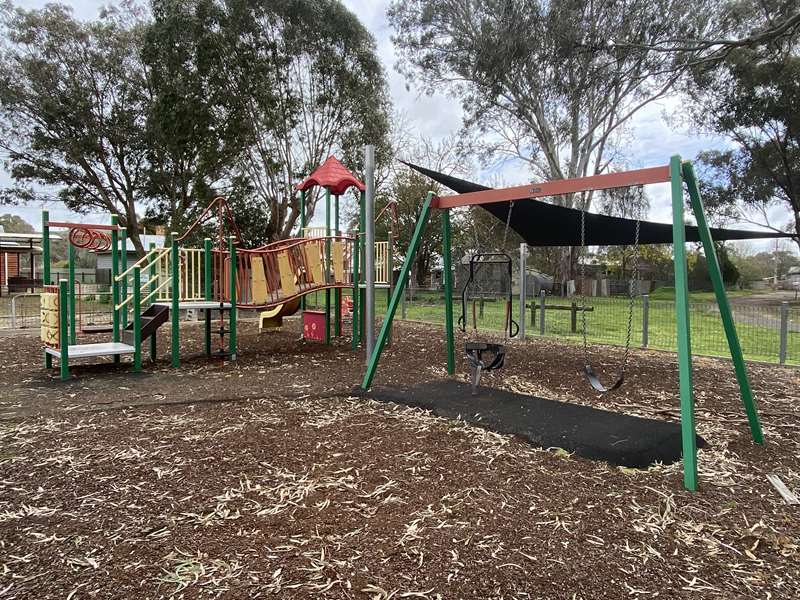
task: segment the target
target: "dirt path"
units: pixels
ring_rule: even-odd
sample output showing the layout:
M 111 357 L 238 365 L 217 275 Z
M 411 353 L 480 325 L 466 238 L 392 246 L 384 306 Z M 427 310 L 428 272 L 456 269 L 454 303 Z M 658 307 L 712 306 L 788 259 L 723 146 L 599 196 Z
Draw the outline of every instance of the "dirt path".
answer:
M 711 444 L 700 455 L 700 493 L 683 491 L 680 464 L 637 471 L 572 457 L 559 449 L 537 450 L 515 439 L 407 408 L 348 397 L 363 372 L 363 355 L 352 353 L 346 341 L 328 348 L 298 341 L 296 328 L 259 337 L 252 322 L 243 324 L 239 360 L 232 364 L 186 358 L 180 371 L 169 368 L 166 354 L 138 375 L 108 366 L 75 368 L 76 378 L 63 384 L 42 369 L 38 342 L 32 338 L 0 339 L 0 562 L 0 598 L 85 598 L 474 598 L 607 599 L 638 598 L 800 598 L 800 529 L 797 507 L 786 506 L 764 477 L 777 472 L 791 489 L 800 489 L 799 370 L 754 365 L 749 371 L 760 405 L 768 446 L 751 444 L 729 362 L 699 358 L 695 364 L 698 430 Z M 581 363 L 580 348 L 551 341 L 531 340 L 511 346 L 505 371 L 485 376 L 487 385 L 667 420 L 678 419 L 677 368 L 672 354 L 634 351 L 625 387 L 616 396 L 596 397 L 577 373 Z M 375 383 L 409 383 L 444 378 L 442 333 L 439 328 L 402 324 Z M 600 370 L 611 371 L 621 356 L 620 349 L 599 347 L 593 351 Z M 200 328 L 185 329 L 185 354 L 200 349 Z

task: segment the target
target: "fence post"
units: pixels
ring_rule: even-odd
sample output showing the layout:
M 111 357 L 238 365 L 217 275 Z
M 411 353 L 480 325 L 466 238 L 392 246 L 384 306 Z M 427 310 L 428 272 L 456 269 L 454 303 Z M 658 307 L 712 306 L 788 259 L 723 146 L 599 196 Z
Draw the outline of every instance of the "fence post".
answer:
M 780 316 L 780 338 L 779 361 L 782 365 L 786 363 L 787 355 L 788 330 L 789 320 L 789 303 L 785 301 L 781 303 Z
M 642 348 L 647 348 L 649 340 L 649 294 L 642 294 Z
M 401 296 L 401 317 L 404 321 L 407 317 L 406 297 L 407 295 L 407 288 L 406 288 Z
M 540 335 L 543 336 L 545 335 L 545 301 L 546 295 L 545 290 L 541 290 L 540 295 L 540 310 L 539 321 Z

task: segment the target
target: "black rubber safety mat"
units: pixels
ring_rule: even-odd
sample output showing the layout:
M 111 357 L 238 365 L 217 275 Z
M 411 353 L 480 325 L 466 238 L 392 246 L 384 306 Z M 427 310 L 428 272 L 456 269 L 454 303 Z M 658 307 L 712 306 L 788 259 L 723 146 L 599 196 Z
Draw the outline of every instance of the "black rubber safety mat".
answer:
M 681 460 L 681 429 L 680 424 L 631 416 L 581 405 L 573 404 L 483 387 L 473 396 L 470 384 L 450 380 L 439 380 L 411 386 L 377 386 L 366 392 L 359 389 L 358 393 L 369 398 L 430 410 L 435 415 L 447 418 L 457 418 L 492 431 L 520 436 L 536 446 L 545 448 L 558 447 L 590 459 L 604 460 L 612 464 L 635 468 L 644 468 L 657 462 L 668 464 Z M 706 442 L 697 435 L 697 447 L 706 447 Z

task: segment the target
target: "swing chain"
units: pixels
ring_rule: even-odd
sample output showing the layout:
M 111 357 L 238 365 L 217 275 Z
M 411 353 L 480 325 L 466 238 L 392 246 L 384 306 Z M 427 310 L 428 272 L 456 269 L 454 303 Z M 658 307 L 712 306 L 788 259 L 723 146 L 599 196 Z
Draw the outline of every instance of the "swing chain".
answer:
M 639 254 L 640 220 L 637 218 L 635 225 L 634 250 L 632 260 L 632 268 L 634 273 L 634 277 L 629 284 L 629 304 L 627 330 L 625 347 L 621 369 L 621 376 L 624 376 L 629 358 L 632 333 L 633 316 L 636 297 L 639 293 L 640 287 Z
M 640 221 L 638 217 L 635 223 L 634 246 L 634 251 L 632 259 L 632 268 L 634 272 L 634 277 L 629 286 L 628 318 L 623 358 L 620 371 L 620 378 L 624 378 L 629 358 L 632 334 L 633 315 L 636 297 L 640 289 L 639 253 Z M 582 333 L 584 364 L 589 365 L 586 319 L 586 299 L 583 287 L 585 280 L 585 266 L 587 251 L 586 245 L 585 222 L 585 210 L 581 210 L 580 225 L 581 254 L 579 258 L 581 279 L 580 286 L 580 301 L 582 325 Z
M 515 202 L 511 201 L 509 204 L 503 237 L 503 242 L 500 251 L 505 253 L 506 249 L 507 235 L 509 230 L 511 217 Z

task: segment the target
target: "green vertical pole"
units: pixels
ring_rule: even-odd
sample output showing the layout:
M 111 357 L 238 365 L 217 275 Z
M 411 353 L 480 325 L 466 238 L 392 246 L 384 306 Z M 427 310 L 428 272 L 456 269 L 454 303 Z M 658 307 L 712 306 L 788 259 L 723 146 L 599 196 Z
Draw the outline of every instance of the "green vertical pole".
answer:
M 69 380 L 69 355 L 68 348 L 69 344 L 68 335 L 68 309 L 69 305 L 68 294 L 68 282 L 65 280 L 59 280 L 59 339 L 60 361 L 60 377 L 62 381 Z
M 43 286 L 51 285 L 50 246 L 49 219 L 49 211 L 43 210 L 42 213 L 42 262 Z M 49 369 L 52 368 L 52 356 L 46 352 L 44 353 L 45 363 L 45 368 Z
M 154 292 L 158 285 L 156 268 L 157 266 L 156 261 L 151 259 L 149 267 L 148 282 L 149 293 L 154 293 Z M 151 362 L 155 362 L 157 355 L 157 336 L 155 330 L 150 337 L 150 358 Z M 149 245 L 149 249 L 152 258 L 154 255 L 154 251 L 156 247 L 155 243 L 151 242 Z M 150 299 L 151 306 L 155 301 L 155 294 Z
M 171 350 L 172 366 L 177 369 L 180 365 L 180 327 L 179 316 L 180 302 L 179 247 L 177 239 L 178 235 L 176 232 L 171 232 L 171 239 L 170 268 L 171 284 Z
M 204 299 L 211 302 L 213 293 L 213 272 L 212 249 L 212 242 L 210 238 L 204 238 Z M 207 308 L 204 312 L 205 321 L 204 344 L 205 354 L 210 357 L 212 352 L 211 347 L 211 311 Z
M 358 241 L 360 248 L 360 253 L 362 268 L 362 272 L 365 272 L 365 238 L 366 226 L 365 203 L 365 191 L 361 191 L 359 205 L 359 234 Z M 359 310 L 358 314 L 359 326 L 359 343 L 363 334 L 365 322 L 364 319 L 364 308 L 366 305 L 366 285 L 362 288 L 359 280 Z M 361 277 L 366 281 L 366 274 Z
M 381 327 L 372 355 L 370 356 L 362 384 L 363 389 L 369 389 L 371 385 L 395 314 L 405 287 L 408 276 L 421 240 L 422 234 L 429 216 L 434 193 L 429 191 L 423 204 L 422 209 L 409 245 L 400 275 L 400 280 L 394 291 Z
M 330 189 L 326 189 L 325 193 L 326 207 L 326 241 L 325 245 L 326 257 L 326 285 L 329 285 L 331 280 L 331 243 L 330 239 L 331 233 L 331 196 Z M 330 345 L 331 337 L 331 292 L 330 288 L 326 288 L 325 293 L 325 343 Z
M 120 311 L 116 308 L 120 301 L 119 286 L 116 279 L 119 273 L 119 231 L 116 227 L 111 232 L 112 244 L 111 248 L 112 252 L 112 268 L 111 272 L 112 300 L 113 307 L 112 318 L 112 341 L 117 343 L 120 342 Z M 111 225 L 116 226 L 118 223 L 118 215 L 111 215 Z M 114 355 L 114 363 L 120 363 L 120 355 Z
M 335 326 L 334 333 L 336 337 L 341 337 L 341 308 L 342 302 L 341 289 L 337 287 L 334 292 L 335 318 L 334 322 Z M 335 235 L 340 236 L 339 200 L 339 196 L 338 194 L 334 196 L 334 211 Z
M 140 267 L 136 266 L 133 270 L 133 300 L 133 333 L 134 350 L 133 363 L 133 372 L 140 372 L 142 363 L 141 314 L 141 276 Z
M 229 351 L 231 360 L 236 360 L 237 344 L 237 310 L 236 306 L 237 296 L 236 291 L 237 263 L 236 250 L 233 236 L 229 236 L 229 242 L 230 268 L 230 298 L 231 306 L 229 316 Z
M 127 232 L 126 228 L 120 228 L 120 273 L 126 272 L 128 267 L 127 252 Z M 123 301 L 127 299 L 128 291 L 128 278 L 126 275 L 120 282 L 120 296 Z M 128 322 L 128 310 L 127 306 L 121 311 L 120 317 L 121 321 L 121 329 L 126 329 Z
M 305 237 L 306 219 L 306 208 L 305 204 L 306 198 L 306 194 L 305 190 L 300 190 L 300 238 Z M 300 299 L 301 320 L 302 318 L 302 313 L 306 308 L 306 298 L 304 294 Z
M 683 182 L 681 175 L 681 159 L 678 155 L 671 157 L 670 166 L 673 224 L 674 263 L 675 279 L 675 299 L 681 414 L 682 441 L 684 472 L 684 485 L 687 490 L 697 491 L 697 453 L 692 374 L 692 362 L 690 336 L 688 280 L 685 241 Z
M 352 243 L 353 266 L 352 275 L 352 298 L 353 302 L 352 309 L 352 325 L 351 346 L 354 351 L 359 345 L 360 318 L 359 320 L 359 281 L 360 279 L 359 270 L 360 231 L 357 228 L 356 234 Z
M 68 285 L 69 307 L 69 344 L 77 344 L 76 317 L 75 273 L 75 249 L 73 245 L 68 242 Z
M 453 321 L 452 286 L 451 251 L 451 236 L 450 213 L 450 209 L 443 209 L 442 214 L 443 266 L 443 274 L 445 297 L 445 325 L 447 360 L 447 370 L 448 374 L 453 375 L 455 371 L 454 340 Z
M 682 172 L 687 185 L 692 209 L 696 220 L 699 233 L 703 246 L 707 264 L 724 328 L 740 390 L 740 395 L 747 414 L 750 430 L 754 441 L 759 444 L 764 444 L 764 439 L 758 413 L 747 373 L 742 351 L 729 302 L 726 294 L 723 280 L 714 244 L 704 211 L 704 207 L 699 191 L 696 178 L 692 164 L 688 161 L 682 164 Z

